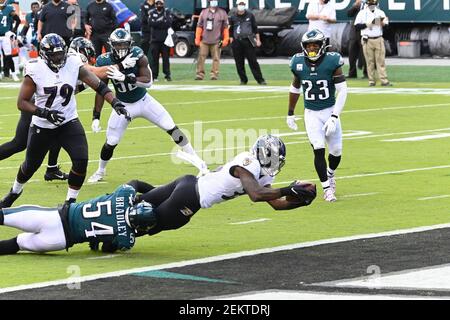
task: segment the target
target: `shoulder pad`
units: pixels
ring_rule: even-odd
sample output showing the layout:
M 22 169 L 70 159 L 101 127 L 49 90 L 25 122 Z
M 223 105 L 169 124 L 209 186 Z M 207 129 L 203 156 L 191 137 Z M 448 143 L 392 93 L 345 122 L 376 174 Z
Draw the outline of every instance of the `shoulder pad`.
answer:
M 132 56 L 135 57 L 139 58 L 140 59 L 143 55 L 144 57 L 144 53 L 143 51 L 140 47 L 134 46 L 133 46 L 131 50 Z
M 96 62 L 96 66 L 104 66 L 111 65 L 110 53 L 104 53 L 103 54 L 98 57 L 97 56 Z

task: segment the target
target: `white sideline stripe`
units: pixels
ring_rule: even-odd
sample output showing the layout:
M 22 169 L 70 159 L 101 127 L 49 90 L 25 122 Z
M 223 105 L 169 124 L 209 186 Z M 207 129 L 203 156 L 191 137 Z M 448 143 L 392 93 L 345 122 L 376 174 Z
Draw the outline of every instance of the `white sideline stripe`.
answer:
M 73 277 L 59 280 L 9 287 L 0 289 L 0 294 L 10 292 L 54 286 L 58 285 L 73 284 L 75 280 L 78 282 L 83 282 L 138 273 L 143 272 L 188 266 L 239 258 L 267 253 L 304 248 L 322 245 L 338 243 L 364 239 L 368 239 L 393 236 L 435 230 L 439 229 L 450 228 L 450 223 L 396 230 L 385 232 L 328 239 L 321 240 L 274 247 L 248 251 L 243 251 L 229 254 L 170 263 L 146 267 L 136 268 L 118 271 L 92 275 L 75 278 Z
M 358 197 L 369 196 L 379 194 L 378 192 L 373 192 L 371 193 L 366 193 L 356 194 L 352 194 L 340 196 L 340 198 L 349 198 Z
M 419 136 L 412 137 L 393 139 L 382 140 L 380 141 L 389 142 L 398 142 L 417 141 L 421 141 L 426 140 L 443 138 L 450 137 L 450 133 L 442 133 L 440 134 L 431 135 Z
M 446 198 L 450 197 L 450 195 L 438 195 L 440 196 L 435 196 L 427 197 L 419 198 L 416 200 L 422 201 L 431 200 L 435 199 Z
M 254 223 L 266 221 L 270 221 L 271 219 L 266 218 L 262 218 L 260 219 L 253 220 L 247 221 L 231 223 L 228 224 L 232 225 L 238 225 Z
M 86 260 L 91 260 L 108 259 L 114 258 L 122 255 L 118 254 L 109 254 L 111 255 L 107 255 L 98 257 L 94 257 L 86 258 Z

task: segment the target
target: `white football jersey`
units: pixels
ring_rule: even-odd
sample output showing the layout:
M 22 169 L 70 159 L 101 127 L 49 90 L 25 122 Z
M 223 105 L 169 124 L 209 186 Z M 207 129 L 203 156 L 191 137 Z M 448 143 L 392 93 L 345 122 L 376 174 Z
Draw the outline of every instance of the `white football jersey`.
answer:
M 241 195 L 246 194 L 239 178 L 233 177 L 230 172 L 230 169 L 235 166 L 240 166 L 251 172 L 260 185 L 264 186 L 272 184 L 275 178 L 268 175 L 263 175 L 260 163 L 251 152 L 243 152 L 238 155 L 231 161 L 222 166 L 219 170 L 211 172 L 203 176 L 198 179 L 198 188 L 200 199 L 200 204 L 202 208 L 208 208 L 217 203 L 234 198 Z
M 62 124 L 66 123 L 78 117 L 75 93 L 77 86 L 77 82 L 80 68 L 83 64 L 79 56 L 75 54 L 68 54 L 66 64 L 56 73 L 50 69 L 42 58 L 31 60 L 25 65 L 25 75 L 30 77 L 36 85 L 35 100 L 35 105 L 42 108 L 49 108 L 53 110 L 57 110 L 62 112 L 65 119 Z M 53 129 L 57 127 L 46 119 L 35 116 L 32 116 L 32 123 L 39 127 Z

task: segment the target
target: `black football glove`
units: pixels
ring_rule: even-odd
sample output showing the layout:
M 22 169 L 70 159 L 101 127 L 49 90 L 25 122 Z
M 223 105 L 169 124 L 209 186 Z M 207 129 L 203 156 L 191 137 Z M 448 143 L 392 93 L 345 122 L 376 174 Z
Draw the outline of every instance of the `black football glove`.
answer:
M 99 241 L 96 239 L 91 239 L 90 241 L 89 239 L 89 244 L 90 250 L 94 251 L 98 251 L 99 247 Z
M 112 106 L 115 111 L 116 111 L 118 115 L 124 115 L 127 120 L 127 121 L 131 121 L 131 118 L 126 108 L 118 99 L 114 99 L 112 102 Z
M 107 253 L 113 253 L 118 250 L 118 248 L 117 244 L 116 244 L 111 241 L 104 241 L 101 248 L 102 252 Z
M 58 126 L 59 125 L 66 119 L 63 115 L 63 113 L 57 110 L 52 110 L 47 108 L 43 108 L 37 107 L 35 112 L 34 115 L 38 116 L 38 117 L 47 119 L 47 120 L 53 124 Z
M 304 206 L 311 204 L 314 199 L 315 199 L 317 194 L 315 185 L 305 184 L 298 184 L 296 180 L 294 182 L 290 184 L 291 189 L 296 195 L 296 196 L 302 204 Z
M 125 82 L 128 83 L 132 84 L 136 84 L 137 80 L 137 79 L 136 75 L 132 74 L 129 74 L 125 76 Z

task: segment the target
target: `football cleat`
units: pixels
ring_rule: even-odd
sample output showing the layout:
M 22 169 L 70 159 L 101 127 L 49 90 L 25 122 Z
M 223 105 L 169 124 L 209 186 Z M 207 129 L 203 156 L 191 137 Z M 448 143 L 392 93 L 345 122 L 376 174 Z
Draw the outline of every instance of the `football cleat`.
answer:
M 48 168 L 44 176 L 45 181 L 60 180 L 66 180 L 70 177 L 69 176 L 68 174 L 61 171 L 59 166 L 57 166 L 57 168 L 53 170 Z
M 20 80 L 16 73 L 11 73 L 11 78 L 12 76 L 13 81 L 17 82 L 21 81 Z
M 102 181 L 105 175 L 105 171 L 103 171 L 97 170 L 88 180 L 89 183 L 98 183 L 96 182 Z
M 11 207 L 14 202 L 19 198 L 23 191 L 17 194 L 18 193 L 13 193 L 11 188 L 9 193 L 0 201 L 0 209 L 4 208 L 8 208 Z
M 326 189 L 324 193 L 324 200 L 328 202 L 335 202 L 337 199 L 333 191 L 330 186 L 330 188 Z

